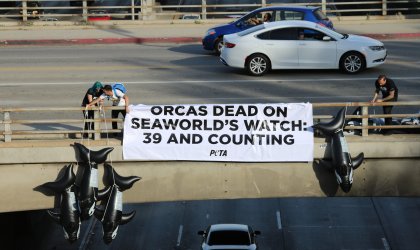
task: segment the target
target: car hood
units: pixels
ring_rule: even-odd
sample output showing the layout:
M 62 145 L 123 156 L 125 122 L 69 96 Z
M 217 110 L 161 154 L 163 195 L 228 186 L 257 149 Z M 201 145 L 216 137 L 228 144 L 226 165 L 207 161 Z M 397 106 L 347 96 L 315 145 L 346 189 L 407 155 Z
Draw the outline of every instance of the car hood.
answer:
M 219 30 L 227 28 L 233 24 L 233 22 L 226 24 L 221 24 L 213 27 L 210 29 Z
M 369 37 L 356 35 L 349 35 L 349 36 L 346 40 L 350 42 L 355 42 L 362 43 L 368 45 L 373 45 L 382 46 L 383 44 L 383 43 L 375 39 Z

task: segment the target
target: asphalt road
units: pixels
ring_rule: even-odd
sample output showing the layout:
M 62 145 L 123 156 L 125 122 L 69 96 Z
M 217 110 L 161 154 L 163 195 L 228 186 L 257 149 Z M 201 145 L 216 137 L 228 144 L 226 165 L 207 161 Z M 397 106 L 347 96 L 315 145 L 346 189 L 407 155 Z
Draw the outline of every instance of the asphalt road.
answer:
M 32 222 L 32 232 L 21 231 L 18 246 L 30 245 L 31 249 L 90 250 L 116 249 L 133 250 L 200 250 L 201 239 L 196 231 L 206 229 L 208 225 L 218 223 L 240 223 L 247 224 L 263 233 L 258 237 L 259 249 L 264 250 L 335 250 L 339 249 L 358 250 L 378 249 L 385 250 L 417 250 L 420 242 L 418 235 L 420 231 L 420 199 L 391 197 L 373 198 L 354 198 L 336 197 L 334 198 L 292 198 L 270 199 L 189 201 L 136 204 L 125 204 L 123 208 L 125 213 L 136 210 L 137 214 L 132 221 L 119 227 L 118 234 L 111 244 L 105 245 L 102 239 L 102 225 L 96 218 L 83 222 L 79 240 L 71 245 L 65 241 L 61 227 L 51 221 L 46 215 L 45 211 L 31 212 L 38 218 L 37 223 Z M 36 239 L 29 240 L 29 235 L 35 235 Z M 31 227 L 25 223 L 23 226 Z

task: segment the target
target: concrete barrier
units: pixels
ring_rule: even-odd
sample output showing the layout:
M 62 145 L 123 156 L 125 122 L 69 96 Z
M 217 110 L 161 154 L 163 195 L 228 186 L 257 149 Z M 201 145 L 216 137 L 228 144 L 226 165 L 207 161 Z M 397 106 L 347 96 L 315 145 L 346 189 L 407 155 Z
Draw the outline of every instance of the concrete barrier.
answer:
M 420 139 L 418 135 L 395 135 L 389 136 L 373 135 L 366 138 L 351 135 L 347 137 L 350 153 L 354 156 L 363 151 L 366 158 L 363 164 L 355 172 L 353 189 L 348 193 L 343 193 L 336 183 L 335 176 L 318 163 L 317 159 L 329 157 L 329 143 L 322 138 L 315 138 L 315 162 L 295 163 L 256 163 L 210 162 L 159 161 L 153 162 L 123 161 L 121 140 L 113 140 L 89 141 L 88 147 L 94 150 L 111 146 L 115 148 L 108 159 L 119 174 L 125 176 L 134 175 L 141 176 L 142 180 L 134 185 L 134 187 L 124 192 L 124 201 L 128 203 L 186 200 L 253 198 L 286 197 L 363 196 L 420 196 Z M 50 208 L 54 207 L 54 197 L 45 195 L 37 191 L 36 187 L 46 182 L 55 180 L 65 165 L 77 161 L 74 148 L 70 145 L 75 141 L 62 140 L 56 141 L 13 142 L 0 144 L 0 197 L 0 212 L 18 211 Z M 103 168 L 99 167 L 99 178 L 103 177 Z

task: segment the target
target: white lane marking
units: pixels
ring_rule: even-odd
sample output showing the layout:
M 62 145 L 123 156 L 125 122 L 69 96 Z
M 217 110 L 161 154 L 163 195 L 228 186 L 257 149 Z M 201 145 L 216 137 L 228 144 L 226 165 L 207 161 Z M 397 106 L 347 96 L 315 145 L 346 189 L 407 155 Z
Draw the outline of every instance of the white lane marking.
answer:
M 206 217 L 207 221 L 210 217 L 210 216 L 207 212 Z
M 277 225 L 279 230 L 283 229 L 282 228 L 281 217 L 280 211 L 277 211 L 276 213 L 277 221 Z
M 391 249 L 386 239 L 387 238 L 382 238 L 382 240 L 384 247 L 385 250 L 390 250 Z
M 180 225 L 178 234 L 177 243 L 177 247 L 179 247 L 181 243 L 182 236 L 183 230 L 183 225 Z
M 228 80 L 183 80 L 161 81 L 120 81 L 126 84 L 167 84 L 190 83 L 238 83 L 261 82 L 314 82 L 337 81 L 351 81 L 372 80 L 376 80 L 378 77 L 371 77 L 369 78 L 332 78 L 310 79 L 266 79 L 252 80 L 240 79 L 236 80 L 232 79 Z M 0 86 L 6 85 L 8 86 L 31 85 L 85 85 L 91 81 L 87 81 L 85 82 L 35 82 L 13 83 L 0 83 Z M 392 77 L 392 79 L 397 80 L 419 80 L 420 76 L 416 76 L 412 77 Z M 113 82 L 102 82 L 105 84 L 110 84 Z

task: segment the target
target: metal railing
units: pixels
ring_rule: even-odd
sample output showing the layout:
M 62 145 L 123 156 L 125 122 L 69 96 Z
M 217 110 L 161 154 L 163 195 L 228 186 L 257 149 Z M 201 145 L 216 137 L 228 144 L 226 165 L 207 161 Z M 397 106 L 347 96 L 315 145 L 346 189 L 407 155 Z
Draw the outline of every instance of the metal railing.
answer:
M 218 4 L 223 1 L 200 0 L 194 1 L 199 4 L 195 4 L 161 5 L 154 0 L 126 0 L 124 5 L 113 5 L 111 0 L 102 1 L 86 0 L 71 0 L 63 1 L 43 0 L 33 1 L 35 0 L 7 1 L 0 0 L 0 21 L 14 20 L 26 22 L 51 21 L 65 21 L 86 22 L 98 20 L 116 20 L 127 19 L 132 21 L 137 20 L 173 19 L 182 17 L 182 15 L 193 13 L 199 15 L 201 19 L 216 18 L 226 18 L 233 15 L 242 15 L 254 9 L 261 7 L 288 5 L 305 6 L 320 6 L 323 12 L 330 16 L 353 15 L 382 16 L 400 14 L 420 14 L 420 1 L 416 0 L 390 0 L 368 1 L 336 1 L 324 0 L 312 1 L 308 0 L 304 1 L 271 1 L 274 3 L 267 3 L 267 0 L 260 0 L 256 3 L 248 4 Z M 16 3 L 13 7 L 11 3 Z
M 5 142 L 10 142 L 16 140 L 44 139 L 42 140 L 57 139 L 58 134 L 63 138 L 77 138 L 84 133 L 93 134 L 93 140 L 99 140 L 102 138 L 107 138 L 108 133 L 121 133 L 123 125 L 123 119 L 119 118 L 117 119 L 107 118 L 106 111 L 113 110 L 121 110 L 125 108 L 121 107 L 102 107 L 102 109 L 96 107 L 92 108 L 94 115 L 94 119 L 84 119 L 82 112 L 86 109 L 82 107 L 54 108 L 0 108 L 0 113 L 3 118 L 0 122 L 0 137 Z M 391 117 L 393 118 L 420 117 L 419 113 L 408 114 L 398 113 L 394 113 L 389 115 L 379 114 L 373 114 L 369 111 L 374 107 L 378 107 L 390 105 L 396 106 L 415 107 L 420 107 L 420 101 L 412 102 L 394 102 L 376 103 L 362 102 L 340 103 L 313 103 L 314 114 L 324 108 L 355 107 L 361 107 L 362 111 L 361 115 L 346 115 L 346 119 L 362 119 L 361 126 L 346 126 L 345 130 L 361 130 L 361 136 L 368 136 L 370 129 L 398 129 L 402 130 L 411 129 L 420 129 L 420 125 L 369 125 L 369 118 L 382 118 Z M 314 123 L 333 118 L 333 115 L 313 115 Z M 14 119 L 14 117 L 24 113 L 24 117 L 55 117 L 48 119 Z M 84 122 L 94 122 L 94 130 L 84 130 Z M 117 122 L 119 129 L 110 129 L 111 122 Z M 60 119 L 54 114 L 58 114 L 66 118 Z M 49 138 L 45 135 L 55 135 L 55 138 Z M 75 118 L 67 118 L 72 116 Z

